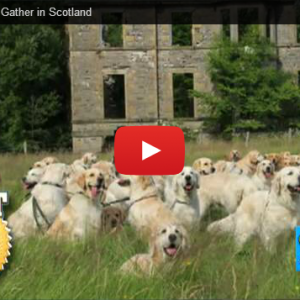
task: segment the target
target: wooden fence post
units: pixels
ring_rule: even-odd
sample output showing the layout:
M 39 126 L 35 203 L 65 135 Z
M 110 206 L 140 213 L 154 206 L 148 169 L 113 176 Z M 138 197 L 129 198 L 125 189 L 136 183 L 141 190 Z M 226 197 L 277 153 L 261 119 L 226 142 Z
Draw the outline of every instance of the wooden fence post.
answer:
M 247 131 L 246 136 L 245 145 L 247 149 L 249 145 L 250 133 L 251 132 Z
M 23 149 L 25 156 L 27 153 L 27 141 L 25 140 L 23 144 Z

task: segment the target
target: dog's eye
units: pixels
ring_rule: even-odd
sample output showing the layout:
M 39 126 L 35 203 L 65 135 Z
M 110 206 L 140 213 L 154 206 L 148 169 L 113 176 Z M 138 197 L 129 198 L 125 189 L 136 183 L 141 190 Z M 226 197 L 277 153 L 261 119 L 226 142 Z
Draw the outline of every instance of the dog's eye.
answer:
M 179 230 L 175 229 L 175 233 L 178 234 L 180 233 Z
M 119 215 L 119 214 L 115 214 L 115 215 L 118 219 Z
M 181 175 L 183 176 L 184 174 L 182 171 Z
M 209 163 L 205 163 L 204 166 L 207 166 L 208 164 Z
M 164 229 L 160 232 L 163 234 L 166 233 L 166 229 Z
M 94 177 L 95 175 L 96 174 L 92 173 L 91 172 L 90 177 Z

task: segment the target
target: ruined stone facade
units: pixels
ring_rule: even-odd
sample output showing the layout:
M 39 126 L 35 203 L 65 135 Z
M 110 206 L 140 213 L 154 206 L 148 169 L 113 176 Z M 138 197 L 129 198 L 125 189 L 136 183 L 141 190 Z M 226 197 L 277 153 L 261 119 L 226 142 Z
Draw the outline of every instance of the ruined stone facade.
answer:
M 192 45 L 183 47 L 172 46 L 172 24 L 159 24 L 159 17 L 169 18 L 172 10 L 168 10 L 157 13 L 154 9 L 146 11 L 153 20 L 153 24 L 130 24 L 130 18 L 137 12 L 133 10 L 123 11 L 126 16 L 126 22 L 123 26 L 123 47 L 106 47 L 102 38 L 102 25 L 69 25 L 70 49 L 70 67 L 72 92 L 73 152 L 93 151 L 97 152 L 101 151 L 105 136 L 114 136 L 114 132 L 118 126 L 128 125 L 157 124 L 157 120 L 174 120 L 173 82 L 172 73 L 193 73 L 193 89 L 203 91 L 210 91 L 212 87 L 206 68 L 206 56 L 210 48 L 213 37 L 222 30 L 222 24 L 192 24 Z M 279 58 L 283 68 L 297 74 L 300 70 L 300 45 L 297 41 L 297 25 L 291 25 L 269 24 L 269 38 L 277 45 Z M 113 119 L 105 118 L 104 111 L 104 78 L 108 75 L 124 75 L 125 97 L 125 118 Z M 185 7 L 185 11 L 192 11 L 193 17 L 197 15 L 204 20 L 208 14 L 219 14 L 225 6 L 199 8 Z M 183 120 L 186 125 L 199 128 L 201 122 L 202 114 L 195 98 L 194 103 L 194 116 Z M 238 40 L 238 24 L 230 24 L 230 31 L 231 39 Z M 259 6 L 259 18 L 263 20 L 266 12 L 264 6 Z M 293 7 L 286 7 L 286 13 L 295 18 Z M 266 25 L 260 25 L 262 34 L 266 34 Z M 230 12 L 234 21 L 236 9 Z

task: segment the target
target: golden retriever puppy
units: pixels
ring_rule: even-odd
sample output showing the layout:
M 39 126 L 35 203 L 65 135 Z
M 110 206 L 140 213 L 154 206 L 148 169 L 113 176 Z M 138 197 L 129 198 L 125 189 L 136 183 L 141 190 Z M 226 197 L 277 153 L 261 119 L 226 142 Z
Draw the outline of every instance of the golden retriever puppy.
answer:
M 119 208 L 110 206 L 112 207 L 106 207 L 102 210 L 101 217 L 101 228 L 102 232 L 109 233 L 111 233 L 119 231 L 123 228 L 124 221 L 126 220 L 126 215 L 124 211 Z
M 130 187 L 130 199 L 131 200 L 127 201 L 128 219 L 129 223 L 135 228 L 137 232 L 144 236 L 148 236 L 152 231 L 154 226 L 156 226 L 162 223 L 173 223 L 177 221 L 177 219 L 174 215 L 165 205 L 159 196 L 159 193 L 155 184 L 151 176 L 130 176 L 130 179 L 121 179 L 119 183 L 124 185 L 125 181 Z
M 300 170 L 296 167 L 286 167 L 277 173 L 271 187 L 271 191 L 261 191 L 254 193 L 243 199 L 242 203 L 238 208 L 236 212 L 221 220 L 213 223 L 208 227 L 208 231 L 212 232 L 227 233 L 233 234 L 237 245 L 240 249 L 252 236 L 258 236 L 267 250 L 271 251 L 275 251 L 276 242 L 277 238 L 283 234 L 293 232 L 300 220 Z
M 208 175 L 215 172 L 215 168 L 214 168 L 212 160 L 208 158 L 200 158 L 194 161 L 192 166 L 194 170 L 195 170 L 201 175 Z
M 241 159 L 241 155 L 239 151 L 235 149 L 233 150 L 231 150 L 228 157 L 228 161 L 232 162 L 236 162 L 240 160 Z
M 28 172 L 22 179 L 23 186 L 25 190 L 32 190 L 37 183 L 39 183 L 45 171 L 45 168 L 37 167 L 29 170 Z
M 73 196 L 65 207 L 61 211 L 56 218 L 53 224 L 48 231 L 46 235 L 57 237 L 61 237 L 73 240 L 76 239 L 81 239 L 92 233 L 99 233 L 101 226 L 101 213 L 102 209 L 101 202 L 101 197 L 104 192 L 104 176 L 98 169 L 95 168 L 86 170 L 78 180 L 78 185 L 82 188 L 82 193 L 78 193 Z
M 257 165 L 257 164 L 263 160 L 264 158 L 258 151 L 254 150 L 252 151 L 249 152 L 249 153 L 236 163 L 237 167 L 243 170 L 243 174 L 252 177 L 256 171 Z
M 269 154 L 265 154 L 265 159 L 266 159 L 272 162 L 275 166 L 275 170 L 278 170 L 278 167 L 280 159 L 280 154 L 276 153 L 267 153 Z
M 245 196 L 257 191 L 257 188 L 253 181 L 247 176 L 228 173 L 216 173 L 210 175 L 201 177 L 201 185 L 198 191 L 198 197 L 200 204 L 200 219 L 202 219 L 210 208 L 210 207 L 215 206 L 222 206 L 226 210 L 228 214 L 233 213 L 237 208 L 242 200 Z
M 124 275 L 131 274 L 138 276 L 139 275 L 143 275 L 150 276 L 154 274 L 155 270 L 163 265 L 173 263 L 178 258 L 186 254 L 189 247 L 189 243 L 187 233 L 185 229 L 182 226 L 170 223 L 171 224 L 162 224 L 154 231 L 151 237 L 150 244 L 150 252 L 146 254 L 138 254 L 134 256 L 127 261 L 123 264 L 120 270 Z
M 275 171 L 275 165 L 269 160 L 264 160 L 258 164 L 257 169 L 252 179 L 256 186 L 258 190 L 270 190 L 272 181 L 274 177 Z
M 184 167 L 181 173 L 175 175 L 168 180 L 167 181 L 165 192 L 165 197 L 167 206 L 169 207 L 176 217 L 185 227 L 189 229 L 196 228 L 200 223 L 200 210 L 198 197 L 197 190 L 200 186 L 200 179 L 197 171 L 190 167 Z
M 52 224 L 59 213 L 68 202 L 65 191 L 65 187 L 66 179 L 69 175 L 70 169 L 67 165 L 59 163 L 60 164 L 52 164 L 47 167 L 39 182 L 34 187 L 32 190 L 30 199 L 23 203 L 21 207 L 8 218 L 9 227 L 11 228 L 14 238 L 18 238 L 25 237 L 36 234 L 38 232 L 45 232 Z

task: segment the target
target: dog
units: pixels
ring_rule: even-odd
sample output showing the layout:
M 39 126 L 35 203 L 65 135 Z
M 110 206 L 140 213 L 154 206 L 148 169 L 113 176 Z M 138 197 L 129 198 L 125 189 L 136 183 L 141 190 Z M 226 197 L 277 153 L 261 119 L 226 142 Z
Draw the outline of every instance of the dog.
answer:
M 119 208 L 115 207 L 107 207 L 102 210 L 101 217 L 101 228 L 102 232 L 107 233 L 112 233 L 120 231 L 123 227 L 123 225 L 126 219 L 126 215 L 124 211 Z
M 200 158 L 196 160 L 195 160 L 192 165 L 193 169 L 197 171 L 200 175 L 207 175 L 211 174 L 215 172 L 215 168 L 214 168 L 212 160 L 208 158 Z
M 241 155 L 239 151 L 235 149 L 233 150 L 231 150 L 228 156 L 228 161 L 231 162 L 236 162 L 240 160 L 241 159 Z
M 21 205 L 21 207 L 8 218 L 9 227 L 12 229 L 13 238 L 21 238 L 36 234 L 39 232 L 43 233 L 47 231 L 59 213 L 67 203 L 67 199 L 65 189 L 66 180 L 69 175 L 70 169 L 67 165 L 61 163 L 49 165 L 45 170 L 45 171 L 39 182 L 35 185 L 31 191 L 31 197 Z
M 221 220 L 210 224 L 208 228 L 208 232 L 219 233 L 232 233 L 239 250 L 253 236 L 258 236 L 267 250 L 273 253 L 276 249 L 277 238 L 294 230 L 300 219 L 300 170 L 296 167 L 285 167 L 276 174 L 272 184 L 271 191 L 261 191 L 254 193 L 243 199 L 236 212 Z
M 236 163 L 237 167 L 243 170 L 243 174 L 252 177 L 256 171 L 257 165 L 257 164 L 263 160 L 264 158 L 258 151 L 254 150 L 252 151 L 249 152 L 249 153 Z
M 85 153 L 81 158 L 74 161 L 71 166 L 74 173 L 75 172 L 82 172 L 90 168 L 91 168 L 92 165 L 97 163 L 97 158 L 96 154 L 89 152 L 87 153 Z
M 215 172 L 218 173 L 231 173 L 240 175 L 243 174 L 243 170 L 237 167 L 235 162 L 231 162 L 223 160 L 219 160 L 214 164 Z
M 74 195 L 66 206 L 61 211 L 50 228 L 47 233 L 48 236 L 57 237 L 62 237 L 73 240 L 81 239 L 93 233 L 99 233 L 101 228 L 101 212 L 102 214 L 101 198 L 104 192 L 104 176 L 96 167 L 85 171 L 78 179 L 78 184 L 83 191 Z
M 124 275 L 132 274 L 137 276 L 142 275 L 151 276 L 160 266 L 168 264 L 175 262 L 179 257 L 184 256 L 189 248 L 189 241 L 187 233 L 184 227 L 173 224 L 162 224 L 154 231 L 151 237 L 150 244 L 150 252 L 146 254 L 138 254 L 134 256 L 127 261 L 123 264 L 120 270 Z
M 23 186 L 25 190 L 29 191 L 33 189 L 35 185 L 39 183 L 45 171 L 45 168 L 37 167 L 29 170 L 28 172 L 22 179 Z
M 110 162 L 102 160 L 101 160 L 91 166 L 93 168 L 97 168 L 104 174 L 105 180 L 105 184 L 107 187 L 117 178 L 116 174 L 116 170 L 114 165 Z
M 176 223 L 176 218 L 172 212 L 168 209 L 164 203 L 160 197 L 159 199 L 159 193 L 151 176 L 130 176 L 130 179 L 121 179 L 118 183 L 123 185 L 126 183 L 130 188 L 130 200 L 126 202 L 127 209 L 128 215 L 128 221 L 136 230 L 142 237 L 147 237 L 152 234 L 153 227 L 158 225 L 162 223 Z
M 186 228 L 190 229 L 195 228 L 199 225 L 200 219 L 200 210 L 198 197 L 197 190 L 200 186 L 200 179 L 197 171 L 190 167 L 184 167 L 181 173 L 174 176 L 167 181 L 165 192 L 165 197 L 167 206 L 169 207 L 176 217 Z
M 274 177 L 275 171 L 275 165 L 269 160 L 264 160 L 258 164 L 256 172 L 252 178 L 252 179 L 256 186 L 258 190 L 270 190 L 272 181 Z
M 253 181 L 247 176 L 228 173 L 217 173 L 207 176 L 203 176 L 201 179 L 201 185 L 198 191 L 198 198 L 200 202 L 200 219 L 201 221 L 209 209 L 213 206 L 219 206 L 223 207 L 228 214 L 233 213 L 237 208 L 244 197 L 252 193 L 257 191 L 257 188 Z
M 278 169 L 279 171 L 279 164 L 280 158 L 280 154 L 276 153 L 267 153 L 269 154 L 265 154 L 265 159 L 266 159 L 270 161 L 274 164 L 276 172 Z

